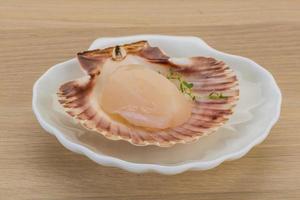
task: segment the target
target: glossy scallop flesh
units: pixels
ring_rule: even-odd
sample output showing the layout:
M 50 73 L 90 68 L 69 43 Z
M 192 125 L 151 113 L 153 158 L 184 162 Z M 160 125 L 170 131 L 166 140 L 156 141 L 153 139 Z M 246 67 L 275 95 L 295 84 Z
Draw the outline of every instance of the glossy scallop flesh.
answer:
M 222 61 L 218 61 L 213 58 L 204 57 L 178 58 L 169 57 L 157 47 L 151 47 L 147 41 L 139 41 L 139 42 L 103 49 L 81 52 L 77 56 L 83 70 L 88 74 L 85 77 L 65 83 L 59 89 L 57 94 L 60 103 L 66 112 L 89 130 L 97 132 L 112 140 L 125 140 L 135 145 L 155 145 L 163 147 L 168 147 L 178 143 L 187 143 L 199 139 L 200 137 L 214 132 L 227 121 L 232 114 L 239 97 L 238 81 L 234 71 Z M 133 109 L 137 113 L 133 112 L 128 113 L 128 105 L 133 105 L 129 102 L 115 100 L 130 92 L 127 87 L 125 80 L 124 85 L 119 84 L 117 80 L 125 78 L 117 75 L 120 66 L 134 66 L 136 73 L 145 73 L 136 67 L 144 67 L 161 74 L 166 75 L 170 69 L 175 72 L 182 75 L 185 81 L 193 84 L 192 92 L 198 96 L 195 100 L 189 100 L 190 104 L 190 111 L 188 105 L 185 101 L 186 97 L 179 97 L 176 92 L 170 92 L 170 96 L 162 97 L 161 107 L 155 107 L 149 115 L 139 115 L 142 111 L 138 110 L 142 106 L 149 105 L 138 102 L 135 94 L 129 98 L 136 103 L 142 105 Z M 141 93 L 140 96 L 145 95 L 154 102 L 159 101 L 157 93 L 152 93 L 147 89 L 150 92 Z M 172 101 L 175 96 L 179 100 L 173 102 L 175 106 L 168 108 L 168 101 Z M 128 81 L 128 88 L 134 87 L 134 82 Z M 113 73 L 116 79 L 114 83 L 111 79 Z M 117 88 L 115 94 L 111 88 Z M 160 81 L 161 77 L 157 77 L 156 82 Z M 147 117 L 144 121 L 140 118 L 145 116 Z M 154 75 L 148 81 L 153 79 L 157 76 Z M 161 86 L 167 88 L 172 86 Z M 222 98 L 220 98 L 219 94 L 222 94 Z M 118 116 L 122 116 L 121 120 Z

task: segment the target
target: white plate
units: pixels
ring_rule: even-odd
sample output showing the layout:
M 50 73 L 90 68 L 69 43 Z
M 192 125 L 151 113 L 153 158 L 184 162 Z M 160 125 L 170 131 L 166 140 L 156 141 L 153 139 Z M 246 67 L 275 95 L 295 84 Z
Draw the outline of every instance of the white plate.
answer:
M 64 82 L 78 78 L 84 75 L 80 68 L 78 61 L 75 58 L 56 65 L 51 68 L 36 81 L 33 90 L 33 110 L 42 127 L 48 132 L 56 136 L 57 138 L 64 146 L 72 151 L 83 154 L 98 163 L 103 165 L 119 167 L 132 172 L 139 172 L 154 171 L 165 174 L 175 174 L 191 169 L 196 170 L 204 170 L 212 168 L 227 160 L 231 160 L 239 158 L 246 154 L 251 148 L 264 140 L 268 134 L 271 128 L 278 119 L 280 114 L 281 98 L 281 93 L 274 79 L 270 73 L 254 62 L 246 58 L 228 54 L 218 51 L 210 47 L 203 41 L 196 37 L 187 37 L 152 35 L 137 35 L 137 36 L 106 38 L 100 38 L 93 42 L 90 49 L 102 48 L 118 44 L 129 43 L 141 40 L 148 40 L 152 46 L 158 46 L 164 50 L 168 55 L 177 57 L 198 56 L 210 56 L 224 61 L 235 70 L 238 76 L 240 87 L 240 100 L 233 115 L 226 125 L 220 129 L 215 133 L 205 137 L 194 143 L 185 145 L 181 144 L 176 145 L 170 148 L 160 148 L 155 146 L 137 147 L 123 141 L 112 141 L 105 138 L 97 133 L 88 131 L 77 124 L 68 116 L 62 111 L 55 98 L 58 87 Z

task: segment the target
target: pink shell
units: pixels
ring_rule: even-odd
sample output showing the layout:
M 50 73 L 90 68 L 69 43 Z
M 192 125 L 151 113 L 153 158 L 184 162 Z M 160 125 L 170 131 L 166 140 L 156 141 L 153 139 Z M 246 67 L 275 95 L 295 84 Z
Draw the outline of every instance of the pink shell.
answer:
M 152 47 L 145 41 L 140 41 L 135 43 L 123 45 L 122 48 L 129 54 L 141 57 L 148 62 L 160 64 L 170 67 L 179 72 L 185 75 L 187 81 L 194 84 L 193 91 L 208 95 L 213 91 L 220 92 L 229 98 L 223 99 L 211 99 L 207 98 L 196 100 L 193 105 L 192 115 L 188 121 L 177 127 L 156 131 L 152 131 L 137 127 L 123 124 L 113 120 L 104 113 L 95 101 L 91 98 L 96 81 L 101 72 L 101 67 L 107 59 L 112 59 L 113 47 L 100 50 L 95 50 L 78 53 L 78 59 L 83 69 L 89 75 L 66 83 L 61 86 L 57 94 L 60 103 L 68 114 L 73 117 L 85 127 L 89 130 L 95 131 L 103 135 L 107 138 L 115 140 L 124 140 L 136 145 L 155 145 L 163 147 L 168 147 L 178 143 L 187 143 L 199 139 L 200 137 L 214 132 L 227 121 L 232 114 L 239 97 L 238 81 L 236 76 L 233 71 L 224 62 L 215 60 L 214 58 L 201 57 L 183 58 L 172 58 L 167 56 L 158 47 Z

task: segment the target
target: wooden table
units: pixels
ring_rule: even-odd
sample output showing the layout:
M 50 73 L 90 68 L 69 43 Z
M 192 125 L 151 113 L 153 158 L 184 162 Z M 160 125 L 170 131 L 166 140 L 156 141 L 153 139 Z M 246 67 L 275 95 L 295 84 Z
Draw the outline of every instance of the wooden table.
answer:
M 0 5 L 0 174 L 0 199 L 73 199 L 132 199 L 196 200 L 203 199 L 223 200 L 232 199 L 237 200 L 260 199 L 281 200 L 300 199 L 300 44 L 300 2 L 292 0 L 288 1 L 204 1 L 161 1 L 157 0 L 145 1 L 61 1 L 57 0 L 39 1 L 9 1 L 1 0 Z M 100 166 L 83 156 L 73 153 L 66 149 L 53 137 L 48 134 L 41 128 L 33 114 L 31 107 L 32 87 L 36 79 L 50 67 L 55 64 L 74 57 L 75 53 L 86 49 L 96 37 L 151 33 L 199 36 L 219 50 L 251 58 L 273 73 L 283 93 L 282 113 L 280 120 L 272 130 L 270 136 L 262 143 L 241 159 L 225 163 L 214 169 L 207 171 L 193 171 L 173 176 L 165 176 L 153 173 L 141 174 L 134 174 L 115 168 Z

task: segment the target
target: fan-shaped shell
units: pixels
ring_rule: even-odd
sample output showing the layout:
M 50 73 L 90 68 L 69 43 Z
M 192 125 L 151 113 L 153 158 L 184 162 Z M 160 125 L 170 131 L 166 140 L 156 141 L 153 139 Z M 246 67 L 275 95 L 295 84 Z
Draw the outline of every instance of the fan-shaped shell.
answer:
M 181 58 L 173 58 L 168 56 L 157 47 L 151 47 L 146 40 L 117 47 L 118 53 L 114 47 L 83 52 L 77 55 L 82 68 L 88 75 L 82 78 L 65 83 L 59 88 L 58 95 L 60 103 L 68 114 L 73 117 L 86 128 L 97 132 L 110 139 L 117 140 L 125 140 L 135 145 L 155 145 L 163 147 L 171 146 L 177 143 L 185 143 L 197 140 L 200 137 L 211 133 L 215 131 L 226 122 L 232 113 L 239 97 L 238 80 L 232 69 L 229 68 L 224 62 L 215 60 L 214 58 L 201 57 Z M 193 91 L 200 93 L 203 97 L 207 97 L 212 92 L 221 92 L 227 98 L 218 98 L 214 99 L 208 98 L 200 98 L 193 102 L 193 107 L 192 114 L 189 120 L 183 124 L 179 126 L 162 130 L 148 130 L 116 121 L 112 119 L 101 109 L 93 95 L 97 79 L 101 74 L 101 69 L 105 62 L 112 59 L 119 60 L 118 56 L 125 56 L 130 55 L 135 56 L 144 61 L 150 63 L 163 65 L 166 67 L 171 67 L 176 71 L 183 74 L 188 81 L 194 84 Z

